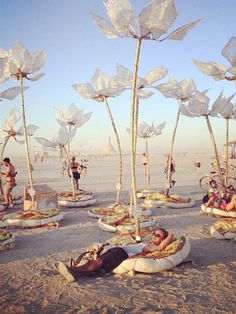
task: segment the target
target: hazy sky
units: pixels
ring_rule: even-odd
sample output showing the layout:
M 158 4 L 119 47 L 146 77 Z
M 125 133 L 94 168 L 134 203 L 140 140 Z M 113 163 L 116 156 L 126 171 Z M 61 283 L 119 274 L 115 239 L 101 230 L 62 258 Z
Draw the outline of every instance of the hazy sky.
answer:
M 89 9 L 107 19 L 104 6 L 102 0 L 0 0 L 0 48 L 7 50 L 16 40 L 20 40 L 31 53 L 45 48 L 47 52 L 46 63 L 42 70 L 46 75 L 37 82 L 25 82 L 30 88 L 25 93 L 25 102 L 27 114 L 27 124 L 32 123 L 38 125 L 40 129 L 34 135 L 51 138 L 58 128 L 54 107 L 65 107 L 74 102 L 78 107 L 86 112 L 93 112 L 90 120 L 79 129 L 73 141 L 74 150 L 88 150 L 100 152 L 110 135 L 115 147 L 115 139 L 104 104 L 82 99 L 72 88 L 71 84 L 89 82 L 96 68 L 105 72 L 110 76 L 114 76 L 116 64 L 120 63 L 131 70 L 134 56 L 135 41 L 127 38 L 109 39 L 99 31 L 89 15 Z M 205 61 L 214 61 L 228 65 L 228 61 L 221 55 L 221 51 L 231 37 L 235 36 L 236 24 L 235 14 L 236 10 L 236 0 L 175 0 L 178 16 L 170 31 L 193 20 L 201 18 L 201 22 L 190 31 L 183 41 L 165 41 L 161 43 L 153 41 L 144 41 L 141 49 L 139 69 L 140 77 L 156 66 L 165 66 L 178 81 L 187 78 L 193 78 L 199 91 L 210 88 L 209 95 L 212 103 L 223 89 L 226 97 L 235 92 L 234 82 L 220 81 L 215 81 L 201 73 L 192 62 L 193 58 Z M 158 124 L 166 121 L 166 126 L 162 135 L 150 140 L 150 148 L 165 151 L 169 150 L 178 104 L 175 100 L 167 99 L 156 91 L 155 95 L 148 99 L 140 101 L 140 122 L 154 123 Z M 176 138 L 176 150 L 194 150 L 207 148 L 212 149 L 205 121 L 200 118 L 192 119 L 182 116 Z M 120 96 L 109 100 L 110 106 L 121 137 L 121 143 L 124 150 L 128 151 L 129 140 L 126 129 L 129 125 L 129 104 L 130 96 L 128 91 Z M 213 119 L 212 122 L 220 149 L 224 141 L 225 122 L 221 119 Z M 15 106 L 19 106 L 20 98 L 18 97 L 13 101 L 1 101 L 0 121 L 4 121 L 7 114 Z M 145 0 L 130 0 L 135 16 L 149 2 Z M 0 91 L 15 85 L 14 80 L 0 85 Z M 231 139 L 235 139 L 236 132 L 235 121 L 231 122 Z M 144 145 L 143 141 L 139 140 L 139 150 L 143 149 Z M 15 149 L 15 145 L 9 143 L 8 150 Z M 32 145 L 39 145 L 34 141 Z M 166 77 L 161 82 L 167 81 Z

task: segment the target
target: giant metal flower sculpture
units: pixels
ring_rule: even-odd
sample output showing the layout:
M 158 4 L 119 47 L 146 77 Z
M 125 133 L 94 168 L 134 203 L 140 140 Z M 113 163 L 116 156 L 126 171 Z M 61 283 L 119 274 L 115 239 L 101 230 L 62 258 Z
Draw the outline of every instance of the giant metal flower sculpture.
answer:
M 177 100 L 179 104 L 179 105 L 176 117 L 176 121 L 173 132 L 170 151 L 169 156 L 170 156 L 168 164 L 167 181 L 168 181 L 167 186 L 170 187 L 171 185 L 171 162 L 173 154 L 174 145 L 176 133 L 179 121 L 180 115 L 180 110 L 182 103 L 188 101 L 192 95 L 196 92 L 196 87 L 194 82 L 191 78 L 189 79 L 185 79 L 179 82 L 178 82 L 172 77 L 170 77 L 168 82 L 166 83 L 161 84 L 155 87 L 158 90 L 166 97 L 169 98 L 173 98 Z M 170 193 L 169 192 L 169 188 L 166 189 L 166 194 Z
M 64 125 L 68 127 L 69 132 L 71 132 L 73 128 L 78 129 L 76 128 L 80 127 L 87 122 L 90 118 L 92 113 L 83 113 L 83 110 L 79 110 L 75 105 L 76 104 L 72 103 L 67 107 L 63 108 L 56 108 L 56 114 L 57 120 L 60 125 Z M 70 142 L 68 142 L 68 152 L 70 156 Z
M 58 132 L 53 136 L 52 140 L 49 140 L 45 138 L 41 137 L 34 137 L 36 141 L 40 143 L 43 147 L 56 148 L 58 148 L 64 151 L 67 158 L 68 164 L 70 164 L 70 157 L 68 152 L 66 148 L 66 146 L 76 134 L 76 128 L 75 128 L 69 132 L 65 125 L 61 125 L 61 126 Z M 75 190 L 73 182 L 73 176 L 71 170 L 70 168 L 70 170 L 71 184 L 73 193 L 73 197 L 75 197 Z
M 18 109 L 17 108 L 13 108 L 8 115 L 3 125 L 0 129 L 1 136 L 3 137 L 3 145 L 1 149 L 0 160 L 4 159 L 3 158 L 3 155 L 7 144 L 10 138 L 14 138 L 18 144 L 22 144 L 26 141 L 20 141 L 16 138 L 24 136 L 24 133 L 23 126 L 19 127 L 16 131 L 14 127 L 17 122 L 21 119 L 21 115 Z M 38 128 L 38 126 L 34 125 L 28 125 L 26 128 L 27 136 L 32 136 L 34 133 Z M 7 133 L 6 137 L 3 133 Z
M 23 46 L 21 42 L 16 42 L 9 50 L 5 51 L 1 49 L 0 52 L 0 57 L 2 61 L 0 63 L 0 81 L 3 82 L 10 78 L 19 81 L 19 85 L 21 89 L 21 105 L 23 125 L 24 134 L 26 149 L 26 155 L 28 171 L 29 177 L 30 189 L 33 199 L 33 192 L 34 194 L 33 186 L 33 182 L 28 141 L 27 134 L 26 120 L 25 113 L 23 79 L 35 81 L 41 78 L 45 74 L 41 73 L 37 73 L 41 69 L 45 62 L 45 52 L 44 50 L 30 54 L 28 50 Z M 36 73 L 33 77 L 34 73 Z
M 137 137 L 142 138 L 145 140 L 145 151 L 147 158 L 147 179 L 148 189 L 152 188 L 151 187 L 150 180 L 150 174 L 149 157 L 148 142 L 148 138 L 153 138 L 159 135 L 161 135 L 162 131 L 165 126 L 166 122 L 163 123 L 156 126 L 155 127 L 154 122 L 150 125 L 147 124 L 149 123 L 144 122 L 138 126 L 137 133 Z
M 16 131 L 14 128 L 15 124 L 21 119 L 21 115 L 18 109 L 19 108 L 13 108 L 8 115 L 3 126 L 2 128 L 1 126 L 1 133 L 6 133 L 8 134 L 4 137 L 4 141 L 3 146 L 1 152 L 1 161 L 3 156 L 4 150 L 8 141 L 11 137 L 13 137 L 17 143 L 23 144 L 25 142 L 17 140 L 18 135 L 20 137 L 24 136 L 24 133 L 23 126 L 19 127 Z M 27 136 L 32 136 L 34 133 L 38 128 L 38 126 L 34 125 L 31 124 L 26 127 L 27 131 Z
M 140 12 L 138 16 L 132 16 L 132 6 L 128 0 L 105 0 L 104 3 L 110 22 L 107 21 L 92 12 L 90 14 L 98 27 L 108 38 L 125 37 L 136 39 L 136 48 L 134 60 L 132 86 L 130 106 L 130 144 L 131 186 L 131 206 L 133 203 L 134 209 L 137 207 L 136 184 L 135 165 L 135 113 L 136 112 L 135 107 L 138 66 L 141 44 L 142 40 L 155 40 L 162 41 L 166 39 L 177 40 L 182 40 L 190 29 L 196 25 L 199 21 L 194 21 L 175 30 L 168 35 L 166 33 L 174 22 L 176 18 L 177 14 L 173 0 L 153 0 Z M 137 218 L 136 231 L 137 236 L 139 236 L 139 224 Z
M 117 96 L 121 94 L 125 87 L 118 83 L 114 78 L 110 78 L 107 74 L 102 71 L 97 69 L 94 74 L 91 80 L 91 83 L 75 84 L 73 86 L 75 90 L 79 93 L 81 97 L 94 100 L 100 102 L 104 102 L 107 111 L 112 124 L 113 130 L 116 137 L 119 154 L 119 161 L 118 159 L 119 167 L 119 175 L 118 182 L 116 185 L 117 191 L 116 202 L 119 203 L 119 198 L 120 192 L 122 188 L 122 154 L 120 141 L 117 129 L 107 100 L 109 97 L 113 97 Z
M 205 62 L 198 60 L 194 59 L 193 61 L 200 71 L 201 71 L 206 75 L 213 77 L 214 80 L 224 80 L 222 79 L 231 80 L 236 80 L 236 37 L 231 37 L 229 41 L 223 49 L 222 51 L 222 55 L 229 61 L 230 65 L 230 67 L 227 66 L 213 61 Z
M 105 20 L 91 11 L 90 14 L 98 27 L 108 38 L 125 37 L 137 38 L 149 40 L 149 39 L 162 41 L 166 39 L 177 40 L 182 40 L 188 31 L 197 24 L 199 20 L 194 21 L 177 29 L 166 36 L 166 33 L 174 22 L 177 15 L 173 0 L 153 0 L 142 10 L 138 16 L 132 16 L 132 6 L 128 0 L 105 0 L 104 3 L 110 22 Z
M 202 92 L 197 91 L 189 100 L 189 104 L 187 105 L 182 104 L 181 109 L 181 114 L 191 117 L 205 117 L 206 121 L 213 146 L 215 155 L 215 158 L 217 162 L 217 167 L 219 175 L 221 178 L 222 184 L 227 184 L 227 178 L 228 172 L 227 170 L 226 181 L 225 183 L 223 178 L 220 166 L 219 156 L 213 131 L 211 125 L 209 116 L 217 117 L 216 116 L 220 115 L 226 119 L 226 122 L 230 117 L 235 118 L 235 109 L 231 101 L 235 94 L 231 95 L 232 96 L 226 98 L 222 96 L 222 91 L 213 104 L 211 109 L 209 109 L 209 101 L 210 101 L 209 97 L 205 95 L 206 91 Z M 228 124 L 227 122 L 226 133 L 226 148 L 228 145 Z M 228 163 L 227 158 L 226 161 Z

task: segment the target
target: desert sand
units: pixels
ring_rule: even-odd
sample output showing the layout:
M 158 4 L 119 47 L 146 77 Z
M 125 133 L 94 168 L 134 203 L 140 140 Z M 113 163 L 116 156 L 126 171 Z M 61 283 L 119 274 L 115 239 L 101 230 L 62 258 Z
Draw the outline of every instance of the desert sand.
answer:
M 168 209 L 160 208 L 153 211 L 153 215 L 158 217 L 161 226 L 177 235 L 187 236 L 191 244 L 191 252 L 186 262 L 171 270 L 156 274 L 137 274 L 133 277 L 114 275 L 96 278 L 82 278 L 73 283 L 69 283 L 54 269 L 54 263 L 59 260 L 67 263 L 71 257 L 77 257 L 90 243 L 106 241 L 115 234 L 102 231 L 98 228 L 96 219 L 88 217 L 87 212 L 88 208 L 63 208 L 65 215 L 59 228 L 49 227 L 30 229 L 9 229 L 16 237 L 16 246 L 12 250 L 0 252 L 0 314 L 33 313 L 162 313 L 235 313 L 236 309 L 235 269 L 236 259 L 235 241 L 220 241 L 212 238 L 209 231 L 211 225 L 217 218 L 200 214 L 201 200 L 204 194 L 199 188 L 198 181 L 201 176 L 209 171 L 210 163 L 210 157 L 204 154 L 180 154 L 175 156 L 177 171 L 175 175 L 176 185 L 171 191 L 184 196 L 188 196 L 196 200 L 196 206 L 192 208 L 178 209 Z M 109 204 L 115 201 L 115 189 L 118 159 L 114 156 L 89 160 L 87 177 L 81 179 L 81 188 L 93 191 L 97 200 L 96 206 Z M 69 177 L 60 175 L 61 165 L 57 159 L 50 158 L 33 164 L 34 168 L 33 176 L 35 184 L 47 184 L 58 192 L 70 188 Z M 157 154 L 150 159 L 152 188 L 162 189 L 164 184 L 164 176 L 163 172 L 165 161 L 163 154 Z M 26 164 L 24 159 L 16 158 L 10 157 L 18 169 L 17 184 L 13 194 L 22 194 L 24 185 L 27 181 Z M 129 179 L 129 156 L 124 156 L 124 185 L 121 195 L 122 201 L 128 201 Z M 137 156 L 137 185 L 139 189 L 146 186 L 140 156 Z M 198 172 L 194 171 L 193 163 L 199 161 L 202 165 Z

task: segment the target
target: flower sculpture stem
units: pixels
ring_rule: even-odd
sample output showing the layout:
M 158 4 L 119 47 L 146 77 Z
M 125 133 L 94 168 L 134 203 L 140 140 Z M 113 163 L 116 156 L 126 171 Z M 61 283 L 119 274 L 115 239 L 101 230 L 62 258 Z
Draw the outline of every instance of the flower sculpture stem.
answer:
M 219 174 L 220 180 L 222 185 L 224 186 L 224 180 L 220 166 L 219 156 L 218 153 L 215 139 L 213 131 L 211 125 L 210 120 L 208 115 L 205 116 L 205 117 L 211 139 L 213 145 L 215 157 L 217 165 L 217 169 Z
M 71 156 L 70 149 L 71 138 L 68 143 L 68 155 Z M 71 130 L 72 126 L 70 124 L 69 126 L 69 132 L 71 132 Z
M 135 115 L 135 119 L 134 134 L 134 153 L 136 157 L 136 152 L 137 140 L 137 136 L 138 122 L 139 118 L 138 120 L 139 114 L 139 99 L 140 98 L 136 97 Z
M 71 168 L 72 167 L 69 167 L 69 171 L 71 183 L 72 189 L 72 196 L 74 200 L 75 198 L 75 190 L 74 183 L 73 174 Z M 60 145 L 61 152 L 63 150 L 64 150 L 66 158 L 67 158 L 68 165 L 70 165 L 70 156 L 64 145 Z
M 225 160 L 225 169 L 226 167 L 225 176 L 225 183 L 227 187 L 228 185 L 228 179 L 229 173 L 228 169 L 229 159 L 228 149 L 229 135 L 229 118 L 224 119 L 226 120 L 226 143 Z
M 122 170 L 123 172 L 122 165 L 122 154 L 120 141 L 118 133 L 116 127 L 111 111 L 106 97 L 104 97 L 104 102 L 112 124 L 113 130 L 115 134 L 118 148 L 119 154 L 119 177 L 117 186 L 117 190 L 116 203 L 119 203 L 119 200 L 120 192 L 122 188 Z
M 171 147 L 170 152 L 168 166 L 167 179 L 168 183 L 168 187 L 172 186 L 171 185 L 171 178 L 170 174 L 171 170 L 171 164 L 173 153 L 175 138 L 178 125 L 180 117 L 180 111 L 181 113 L 180 109 L 181 101 L 178 102 L 180 102 L 179 104 L 178 113 L 177 111 L 176 121 L 172 137 Z M 167 194 L 169 193 L 169 189 L 167 187 L 166 192 L 167 190 Z
M 19 82 L 20 80 L 20 85 L 22 90 L 21 93 L 21 100 L 22 118 L 24 134 L 25 145 L 26 153 L 27 167 L 28 171 L 29 181 L 31 192 L 33 192 L 33 181 L 31 164 L 30 159 L 29 147 L 28 140 L 26 122 L 25 111 L 24 102 L 23 83 L 23 75 L 20 75 Z M 31 194 L 33 210 L 34 208 L 35 210 L 34 198 L 33 194 L 32 196 Z
M 148 139 L 149 138 L 145 137 L 145 148 L 147 160 L 147 181 L 148 189 L 151 189 L 150 178 L 150 170 L 149 161 L 148 146 Z
M 135 140 L 136 142 L 135 135 L 135 111 L 136 113 L 135 107 L 136 93 L 137 79 L 138 65 L 140 52 L 141 44 L 141 39 L 137 39 L 136 44 L 135 54 L 134 61 L 133 69 L 132 88 L 131 92 L 130 111 L 130 152 L 131 174 L 131 187 L 132 203 L 135 209 L 137 206 L 136 183 L 135 166 Z M 140 229 L 139 218 L 135 216 L 135 229 L 136 237 L 140 237 Z

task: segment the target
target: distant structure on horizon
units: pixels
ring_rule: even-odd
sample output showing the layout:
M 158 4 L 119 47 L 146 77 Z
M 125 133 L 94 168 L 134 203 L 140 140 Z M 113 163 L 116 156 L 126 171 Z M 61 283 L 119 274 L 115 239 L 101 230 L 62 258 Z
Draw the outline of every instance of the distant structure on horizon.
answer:
M 113 146 L 111 142 L 111 138 L 109 136 L 108 141 L 104 146 L 102 152 L 102 154 L 107 156 L 109 155 L 113 155 L 117 154 L 117 153 Z

